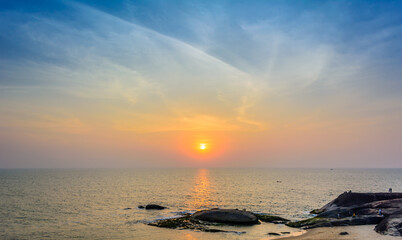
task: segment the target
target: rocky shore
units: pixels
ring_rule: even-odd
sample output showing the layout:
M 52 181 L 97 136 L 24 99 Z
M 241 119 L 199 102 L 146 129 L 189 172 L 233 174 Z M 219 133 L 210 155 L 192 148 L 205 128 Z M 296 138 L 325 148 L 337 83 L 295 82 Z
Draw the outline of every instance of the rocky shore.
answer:
M 317 214 L 315 217 L 300 221 L 287 223 L 288 226 L 293 227 L 297 227 L 307 229 L 321 227 L 367 225 L 378 224 L 375 229 L 377 232 L 394 236 L 402 236 L 402 193 L 359 193 L 345 192 L 332 201 L 321 208 L 311 211 L 312 214 Z
M 223 224 L 230 225 L 249 225 L 260 224 L 260 221 L 278 224 L 285 224 L 289 227 L 307 229 L 325 227 L 366 225 L 371 225 L 376 224 L 375 231 L 382 234 L 393 236 L 402 236 L 402 193 L 353 193 L 349 191 L 342 194 L 321 208 L 310 212 L 314 217 L 300 221 L 293 222 L 281 217 L 265 214 L 249 212 L 245 210 L 231 209 L 215 209 L 199 211 L 193 214 L 187 214 L 180 217 L 160 220 L 148 224 L 157 227 L 176 229 L 189 229 L 207 232 L 225 232 L 222 230 L 214 228 Z

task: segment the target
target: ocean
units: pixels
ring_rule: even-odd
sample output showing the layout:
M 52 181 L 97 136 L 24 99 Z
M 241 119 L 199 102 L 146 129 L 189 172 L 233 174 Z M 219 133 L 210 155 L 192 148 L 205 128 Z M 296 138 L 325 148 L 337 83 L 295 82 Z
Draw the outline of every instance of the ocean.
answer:
M 225 226 L 221 229 L 247 233 L 210 233 L 181 230 L 164 229 L 146 225 L 146 223 L 159 219 L 177 216 L 181 214 L 209 208 L 234 208 L 276 215 L 293 220 L 303 219 L 309 217 L 309 211 L 321 207 L 345 191 L 362 192 L 386 192 L 390 187 L 395 192 L 402 192 L 402 169 L 1 169 L 0 174 L 0 239 L 189 239 L 272 239 L 268 232 L 290 232 L 295 235 L 300 231 L 278 224 L 263 223 L 259 225 L 242 227 Z M 169 207 L 164 210 L 144 210 L 136 207 L 152 203 Z

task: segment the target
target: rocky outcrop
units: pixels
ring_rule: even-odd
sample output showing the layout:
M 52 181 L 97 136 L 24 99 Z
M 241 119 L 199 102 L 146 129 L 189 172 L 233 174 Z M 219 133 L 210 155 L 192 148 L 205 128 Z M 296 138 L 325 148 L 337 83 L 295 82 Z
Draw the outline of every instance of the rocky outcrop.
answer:
M 386 217 L 375 227 L 375 231 L 382 234 L 385 234 L 393 236 L 402 236 L 402 210 L 400 210 Z
M 209 232 L 229 232 L 220 229 L 212 228 L 209 226 L 237 225 L 249 225 L 260 224 L 259 220 L 261 221 L 273 223 L 284 223 L 289 222 L 289 220 L 276 216 L 260 213 L 258 214 L 243 210 L 233 209 L 213 209 L 209 210 L 205 210 L 199 211 L 193 214 L 186 214 L 180 217 L 157 220 L 148 224 L 148 225 L 165 228 L 178 229 L 189 229 L 198 231 Z M 237 234 L 241 234 L 245 232 L 238 232 L 229 231 Z M 289 234 L 289 232 L 285 232 L 282 234 Z
M 250 212 L 241 210 L 233 209 L 214 209 L 208 210 L 199 211 L 195 213 L 191 216 L 191 219 L 212 222 L 229 224 L 240 225 L 251 225 L 259 223 L 258 219 L 254 213 Z
M 335 199 L 319 209 L 314 210 L 310 213 L 319 214 L 326 212 L 330 212 L 334 210 L 351 209 L 349 208 L 360 207 L 369 208 L 371 204 L 375 208 L 373 203 L 377 201 L 377 204 L 385 204 L 390 203 L 389 200 L 400 199 L 396 201 L 400 201 L 402 198 L 402 193 L 363 193 L 345 192 L 340 195 Z M 369 205 L 363 205 L 367 203 Z
M 320 209 L 311 212 L 318 216 L 300 221 L 292 222 L 281 217 L 235 209 L 215 209 L 199 211 L 193 214 L 188 214 L 181 217 L 168 219 L 158 220 L 148 225 L 166 228 L 183 229 L 190 229 L 208 232 L 221 232 L 225 230 L 211 228 L 208 226 L 219 226 L 219 224 L 240 225 L 248 225 L 259 224 L 259 221 L 285 224 L 290 227 L 307 229 L 311 228 L 340 226 L 363 225 L 378 224 L 374 230 L 380 233 L 396 236 L 402 236 L 402 193 L 357 193 L 345 192 L 329 203 Z M 147 205 L 145 209 L 164 209 L 164 207 L 157 205 Z
M 287 225 L 291 227 L 308 228 L 357 225 L 377 224 L 376 231 L 387 234 L 391 232 L 395 234 L 398 232 L 402 224 L 400 211 L 402 207 L 402 193 L 359 193 L 345 192 L 329 203 L 320 209 L 314 210 L 310 213 L 318 214 L 316 217 L 300 221 L 287 223 Z
M 318 217 L 325 218 L 342 218 L 354 216 L 388 216 L 401 209 L 402 203 L 402 193 L 357 193 L 345 192 L 335 199 L 320 209 L 314 210 L 311 212 L 317 214 Z
M 333 205 L 325 210 L 320 212 L 317 216 L 321 217 L 330 218 L 340 218 L 352 216 L 353 214 L 358 215 L 381 215 L 388 216 L 399 210 L 402 205 L 402 198 L 397 198 L 399 199 L 384 200 L 367 203 L 360 205 L 355 205 L 347 207 L 341 206 L 337 206 Z
M 193 214 L 186 214 L 180 217 L 157 220 L 148 224 L 148 225 L 165 228 L 178 229 L 189 229 L 198 231 L 209 232 L 229 232 L 214 228 L 210 228 L 210 226 L 235 225 L 249 225 L 260 224 L 259 220 L 261 221 L 273 223 L 284 223 L 289 222 L 289 220 L 276 216 L 266 214 L 262 213 L 253 213 L 248 211 L 235 209 L 213 209 L 209 210 L 199 211 Z M 237 234 L 241 234 L 245 232 L 238 232 L 229 231 Z M 289 234 L 289 232 L 285 232 L 282 234 Z

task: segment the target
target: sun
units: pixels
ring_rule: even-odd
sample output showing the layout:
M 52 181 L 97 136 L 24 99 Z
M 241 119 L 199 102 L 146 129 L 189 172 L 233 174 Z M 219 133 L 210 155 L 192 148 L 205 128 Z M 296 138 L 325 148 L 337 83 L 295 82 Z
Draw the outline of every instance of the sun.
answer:
M 201 143 L 199 146 L 200 151 L 201 150 L 203 150 L 207 149 L 207 145 L 205 143 Z

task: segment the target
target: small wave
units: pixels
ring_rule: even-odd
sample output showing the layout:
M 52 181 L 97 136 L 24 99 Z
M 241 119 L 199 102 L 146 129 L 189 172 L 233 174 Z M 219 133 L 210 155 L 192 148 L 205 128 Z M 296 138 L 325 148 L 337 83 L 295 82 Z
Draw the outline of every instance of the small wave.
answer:
M 187 210 L 183 211 L 178 211 L 170 212 L 171 214 L 180 215 L 192 214 L 196 212 L 196 210 Z

